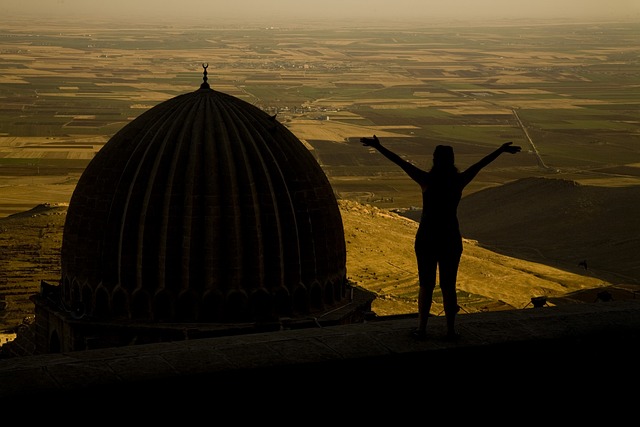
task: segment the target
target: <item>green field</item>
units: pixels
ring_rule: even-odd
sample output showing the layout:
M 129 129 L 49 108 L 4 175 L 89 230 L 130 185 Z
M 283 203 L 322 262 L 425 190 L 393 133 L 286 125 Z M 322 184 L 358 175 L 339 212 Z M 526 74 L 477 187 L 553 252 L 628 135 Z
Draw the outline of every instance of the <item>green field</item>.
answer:
M 526 155 L 490 166 L 469 192 L 520 177 L 550 174 L 599 185 L 637 185 L 640 181 L 640 43 L 640 23 L 517 25 L 488 26 L 309 29 L 285 28 L 120 27 L 112 24 L 4 22 L 0 27 L 0 176 L 24 175 L 32 167 L 40 174 L 64 173 L 64 169 L 80 170 L 109 137 L 146 110 L 166 99 L 197 89 L 202 81 L 202 63 L 209 63 L 208 78 L 212 88 L 236 96 L 273 113 L 296 134 L 301 122 L 317 123 L 326 132 L 306 138 L 340 197 L 364 200 L 383 208 L 420 204 L 412 183 L 393 165 L 363 148 L 357 139 L 378 132 L 389 146 L 424 168 L 430 167 L 431 153 L 436 144 L 454 144 L 461 169 L 506 140 L 522 145 Z M 544 168 L 532 151 L 537 150 Z

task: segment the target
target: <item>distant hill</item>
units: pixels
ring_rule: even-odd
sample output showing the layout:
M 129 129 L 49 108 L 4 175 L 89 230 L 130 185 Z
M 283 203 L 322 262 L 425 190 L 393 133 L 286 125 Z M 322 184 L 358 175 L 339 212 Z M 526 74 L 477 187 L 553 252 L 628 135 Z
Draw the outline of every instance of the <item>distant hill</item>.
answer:
M 511 182 L 501 186 L 480 191 L 463 198 L 459 207 L 459 215 L 463 236 L 478 241 L 484 247 L 508 256 L 565 268 L 571 271 L 581 271 L 614 283 L 640 284 L 640 186 L 612 187 L 588 186 L 561 179 L 528 178 Z
M 607 187 L 582 185 L 568 180 L 535 177 L 516 180 L 499 186 L 481 190 L 464 197 L 460 202 L 458 213 L 463 237 L 476 241 L 482 247 L 507 256 L 553 266 L 618 284 L 640 285 L 640 186 Z M 402 212 L 402 215 L 419 221 L 421 210 Z

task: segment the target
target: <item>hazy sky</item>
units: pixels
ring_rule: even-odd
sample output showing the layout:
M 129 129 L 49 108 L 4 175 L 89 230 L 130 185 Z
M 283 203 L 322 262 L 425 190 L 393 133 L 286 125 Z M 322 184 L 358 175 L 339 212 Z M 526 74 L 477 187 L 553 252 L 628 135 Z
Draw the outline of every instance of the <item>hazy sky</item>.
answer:
M 459 19 L 480 18 L 484 20 L 494 18 L 547 18 L 605 19 L 632 18 L 640 21 L 640 0 L 0 0 L 0 15 L 8 16 L 18 13 L 44 13 L 50 16 L 86 16 L 94 18 L 108 17 L 137 18 L 144 16 L 174 20 L 185 18 L 215 21 L 228 18 L 252 20 L 330 18 L 343 20 L 396 19 Z

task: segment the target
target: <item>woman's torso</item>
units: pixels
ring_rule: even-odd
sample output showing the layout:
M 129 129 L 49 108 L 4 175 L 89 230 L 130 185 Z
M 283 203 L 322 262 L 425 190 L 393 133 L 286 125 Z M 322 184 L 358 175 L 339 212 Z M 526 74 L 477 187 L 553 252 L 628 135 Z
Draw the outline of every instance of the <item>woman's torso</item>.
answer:
M 459 173 L 454 173 L 447 176 L 439 176 L 429 172 L 425 177 L 425 182 L 421 183 L 422 191 L 423 209 L 419 226 L 417 238 L 426 239 L 436 242 L 439 241 L 455 239 L 461 240 L 457 215 L 458 205 L 462 195 L 463 184 Z

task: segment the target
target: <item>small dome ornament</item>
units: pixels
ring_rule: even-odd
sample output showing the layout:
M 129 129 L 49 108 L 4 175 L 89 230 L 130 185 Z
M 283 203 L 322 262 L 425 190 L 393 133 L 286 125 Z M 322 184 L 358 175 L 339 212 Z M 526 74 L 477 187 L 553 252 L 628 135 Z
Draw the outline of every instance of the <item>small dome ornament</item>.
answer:
M 208 89 L 211 87 L 210 86 L 207 81 L 208 80 L 207 73 L 208 63 L 202 63 L 203 71 L 203 82 L 200 87 L 202 89 Z

